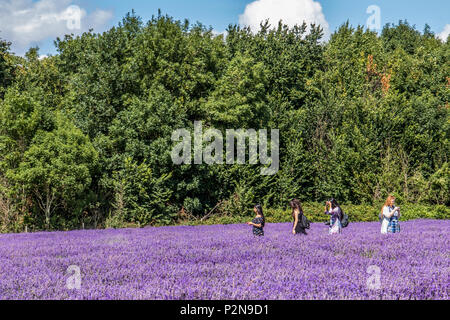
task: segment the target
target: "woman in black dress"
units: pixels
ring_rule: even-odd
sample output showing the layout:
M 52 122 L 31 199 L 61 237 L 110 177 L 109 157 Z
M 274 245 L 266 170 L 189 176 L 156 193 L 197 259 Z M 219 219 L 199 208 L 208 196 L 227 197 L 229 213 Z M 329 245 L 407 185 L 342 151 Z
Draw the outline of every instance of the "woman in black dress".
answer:
M 265 220 L 263 212 L 261 205 L 258 204 L 254 206 L 254 211 L 256 215 L 256 216 L 251 222 L 247 222 L 247 224 L 253 226 L 253 234 L 256 236 L 264 236 L 264 231 L 263 229 L 265 224 Z
M 294 199 L 290 201 L 290 205 L 292 209 L 293 226 L 292 230 L 292 234 L 300 234 L 307 235 L 305 228 L 305 226 L 303 226 L 302 220 L 303 212 L 300 201 L 298 199 Z

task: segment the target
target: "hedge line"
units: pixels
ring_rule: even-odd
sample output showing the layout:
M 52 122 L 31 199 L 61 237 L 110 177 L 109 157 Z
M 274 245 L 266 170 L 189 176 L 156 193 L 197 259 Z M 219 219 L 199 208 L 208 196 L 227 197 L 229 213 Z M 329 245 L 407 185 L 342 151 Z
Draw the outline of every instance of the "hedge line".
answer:
M 404 204 L 401 204 L 401 215 L 400 220 L 403 221 L 418 219 L 450 219 L 450 207 L 443 205 Z M 378 214 L 380 213 L 382 204 L 378 206 L 368 205 L 359 205 L 349 204 L 340 206 L 349 216 L 351 222 L 367 222 L 378 221 Z M 216 215 L 202 221 L 199 219 L 180 221 L 180 224 L 187 225 L 198 225 L 205 224 L 209 225 L 216 224 L 232 224 L 245 223 L 251 219 L 252 215 L 246 214 L 238 216 Z M 324 205 L 320 203 L 303 203 L 303 210 L 308 219 L 313 222 L 325 222 L 329 220 L 328 216 L 324 214 Z M 264 212 L 267 223 L 278 223 L 291 222 L 291 209 L 266 209 Z

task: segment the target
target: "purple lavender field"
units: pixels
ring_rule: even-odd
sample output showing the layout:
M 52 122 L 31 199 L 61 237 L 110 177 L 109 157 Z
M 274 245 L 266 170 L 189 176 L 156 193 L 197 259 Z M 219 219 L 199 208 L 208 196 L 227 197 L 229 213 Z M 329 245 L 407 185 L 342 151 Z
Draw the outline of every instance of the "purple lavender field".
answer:
M 266 224 L 264 239 L 252 237 L 251 228 L 244 225 L 148 228 L 115 230 L 92 230 L 65 232 L 0 235 L 0 299 L 286 299 L 290 300 L 311 299 L 449 299 L 450 220 L 416 220 L 401 223 L 401 234 L 380 235 L 380 223 L 351 223 L 342 235 L 329 236 L 323 224 L 312 224 L 309 236 L 292 236 L 290 224 Z M 70 265 L 79 266 L 81 273 L 81 289 L 68 289 L 67 281 L 71 274 L 66 271 Z M 367 283 L 377 266 L 381 272 L 379 284 L 381 288 L 369 288 Z

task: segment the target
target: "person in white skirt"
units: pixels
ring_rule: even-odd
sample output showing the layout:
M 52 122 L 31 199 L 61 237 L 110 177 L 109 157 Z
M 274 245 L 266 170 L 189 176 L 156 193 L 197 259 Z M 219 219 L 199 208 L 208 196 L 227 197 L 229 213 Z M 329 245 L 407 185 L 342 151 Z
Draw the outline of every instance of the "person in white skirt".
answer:
M 395 206 L 395 197 L 389 195 L 386 201 L 381 210 L 381 233 L 383 234 L 400 232 L 400 228 L 398 223 L 398 219 L 400 215 L 400 208 Z
M 330 234 L 338 234 L 342 232 L 342 228 L 341 221 L 343 217 L 343 214 L 341 209 L 339 205 L 335 199 L 334 198 L 329 201 L 326 202 L 325 209 L 325 214 L 330 215 L 329 235 Z

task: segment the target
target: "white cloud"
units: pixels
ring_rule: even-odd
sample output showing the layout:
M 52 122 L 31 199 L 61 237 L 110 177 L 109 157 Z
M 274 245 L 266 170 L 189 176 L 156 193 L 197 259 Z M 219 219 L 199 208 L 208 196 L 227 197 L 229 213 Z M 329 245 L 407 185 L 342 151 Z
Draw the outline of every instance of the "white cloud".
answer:
M 31 46 L 38 45 L 42 41 L 51 38 L 61 37 L 72 33 L 76 35 L 80 34 L 92 28 L 96 31 L 100 28 L 104 27 L 113 16 L 113 12 L 98 9 L 88 15 L 85 10 L 74 5 L 73 0 L 41 0 L 34 2 L 31 0 L 0 0 L 0 37 L 11 42 L 12 42 L 12 50 L 18 54 L 23 54 Z
M 439 37 L 442 41 L 446 42 L 448 37 L 450 33 L 450 24 L 447 24 L 444 28 L 444 30 L 440 33 L 438 35 L 438 39 Z
M 318 1 L 310 0 L 256 0 L 246 6 L 244 13 L 239 16 L 239 23 L 242 25 L 249 26 L 254 33 L 260 29 L 260 23 L 268 19 L 272 27 L 277 27 L 279 20 L 291 27 L 295 25 L 300 25 L 305 21 L 308 25 L 312 23 L 320 24 L 324 31 L 324 37 L 326 41 L 330 37 L 329 25 L 322 10 L 322 6 Z

